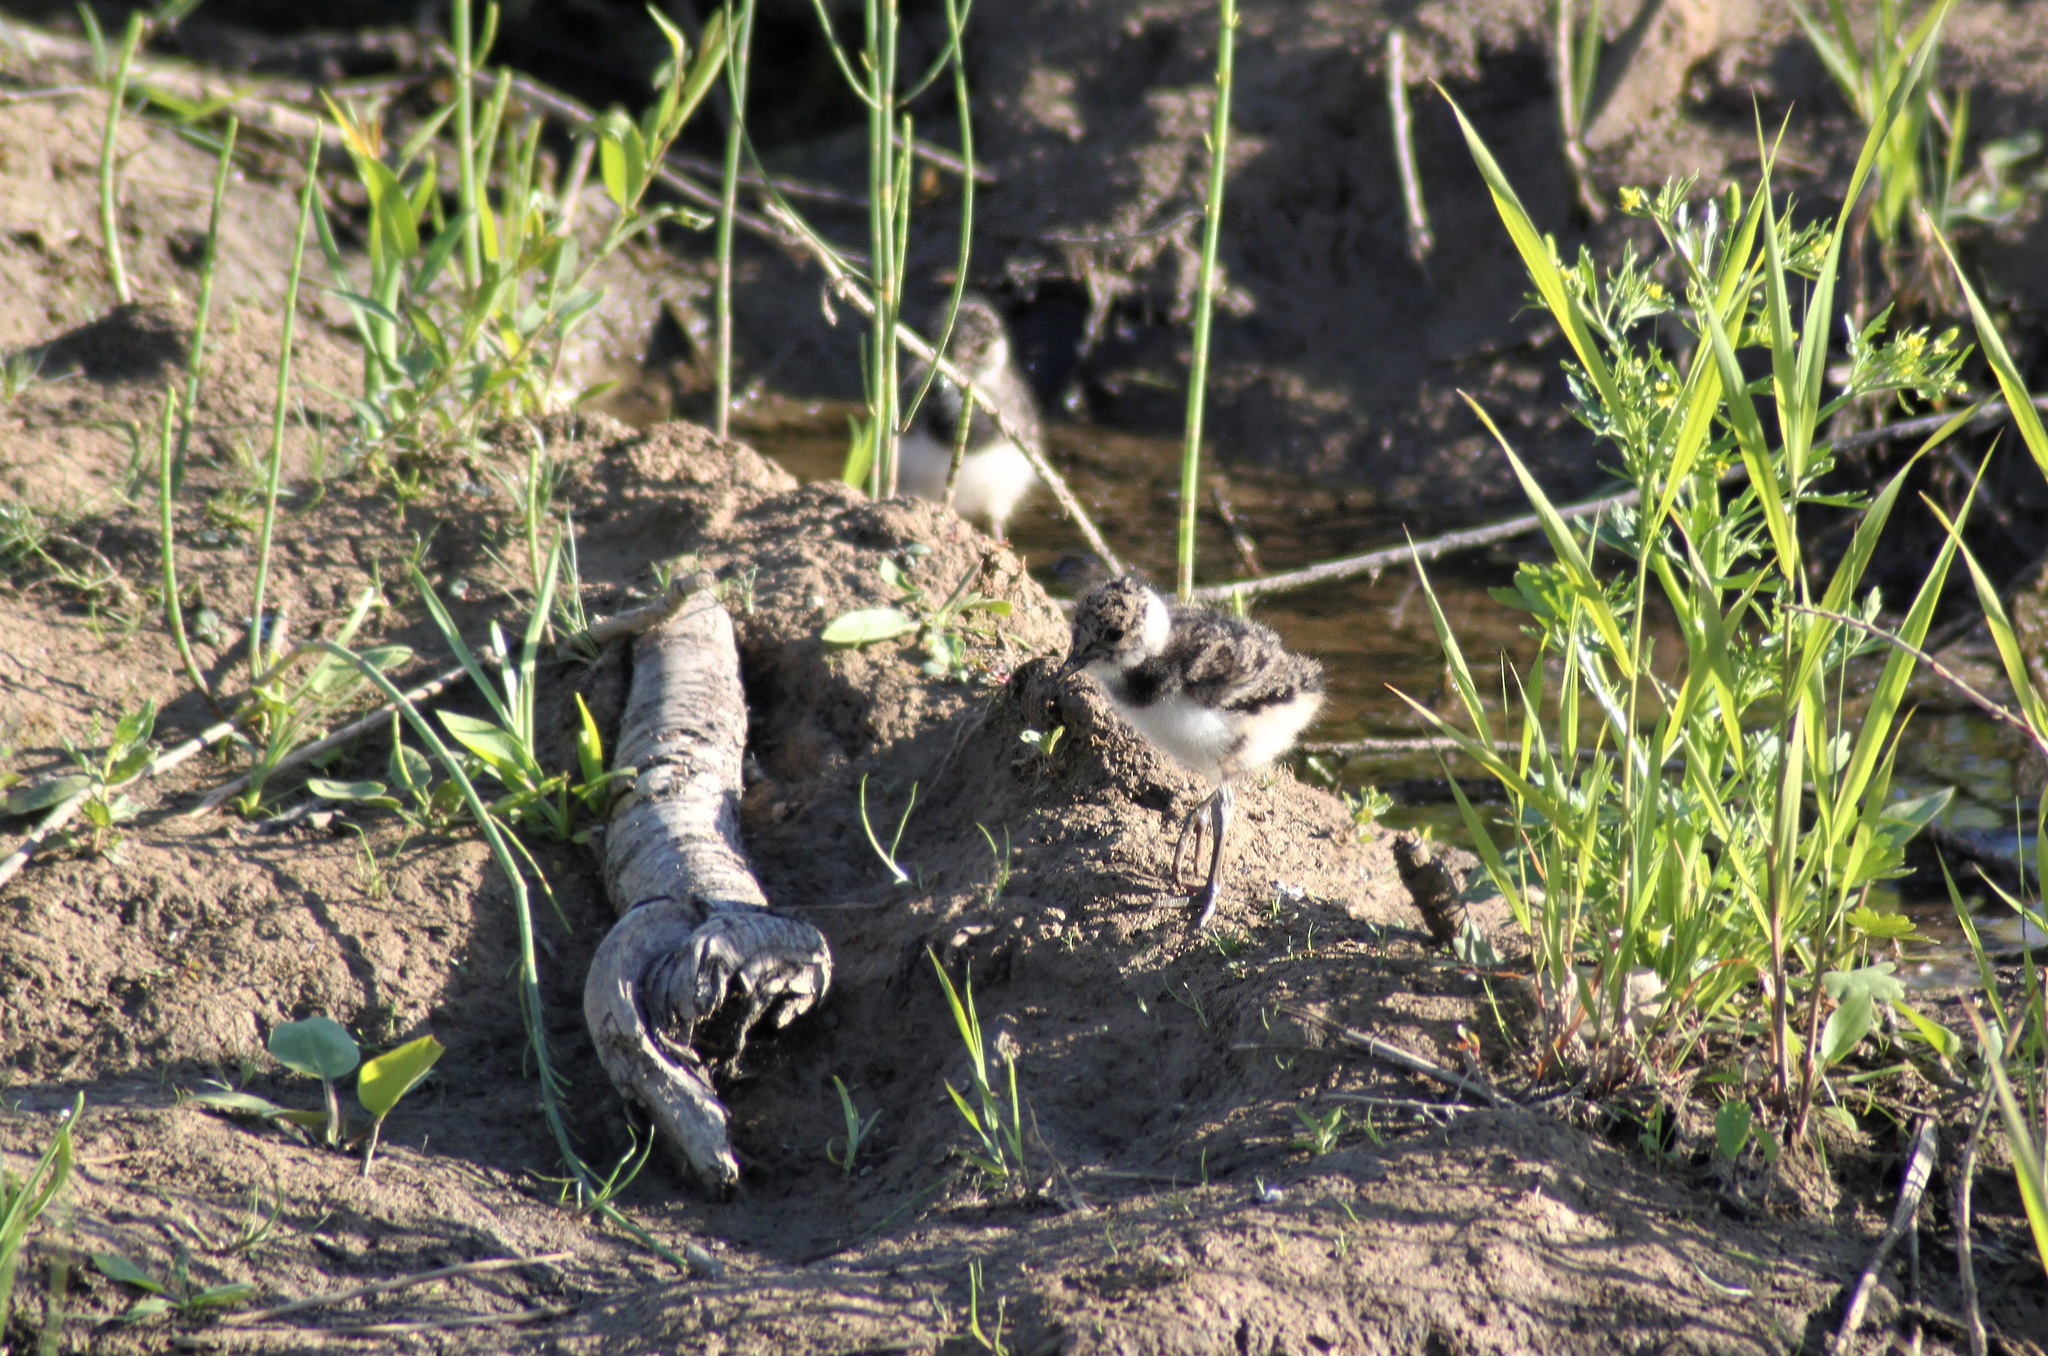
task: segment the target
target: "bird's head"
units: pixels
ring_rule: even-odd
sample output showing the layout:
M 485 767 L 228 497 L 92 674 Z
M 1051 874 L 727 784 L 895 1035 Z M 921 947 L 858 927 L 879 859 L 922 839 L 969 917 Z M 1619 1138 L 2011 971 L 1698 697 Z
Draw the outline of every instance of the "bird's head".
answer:
M 1171 614 L 1164 600 L 1151 587 L 1135 576 L 1127 575 L 1103 583 L 1080 600 L 1073 616 L 1070 652 L 1061 673 L 1087 671 L 1100 675 L 1136 665 L 1164 651 L 1171 628 Z

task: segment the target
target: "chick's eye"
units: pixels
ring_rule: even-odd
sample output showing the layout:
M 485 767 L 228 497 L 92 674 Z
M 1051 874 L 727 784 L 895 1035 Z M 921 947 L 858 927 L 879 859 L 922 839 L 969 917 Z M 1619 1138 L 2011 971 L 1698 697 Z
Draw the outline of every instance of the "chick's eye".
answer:
M 1107 627 L 1102 631 L 1101 636 L 1104 641 L 1113 644 L 1120 642 L 1126 633 L 1122 627 Z

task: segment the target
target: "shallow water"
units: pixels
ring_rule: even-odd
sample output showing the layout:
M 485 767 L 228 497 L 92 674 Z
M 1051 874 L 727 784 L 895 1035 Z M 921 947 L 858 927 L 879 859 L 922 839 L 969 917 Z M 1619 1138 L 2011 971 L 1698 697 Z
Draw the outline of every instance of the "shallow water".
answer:
M 1329 687 L 1324 711 L 1304 740 L 1326 742 L 1423 736 L 1431 727 L 1396 692 L 1446 711 L 1447 679 L 1427 600 L 1412 567 L 1255 599 L 1251 614 L 1275 628 L 1290 646 L 1323 661 Z M 1382 510 L 1368 487 L 1333 487 L 1272 469 L 1232 467 L 1205 474 L 1198 522 L 1197 581 L 1206 584 L 1251 577 L 1245 547 L 1265 574 L 1398 544 L 1405 528 L 1416 540 L 1471 523 Z M 1127 563 L 1159 582 L 1172 581 L 1179 498 L 1179 442 L 1091 427 L 1059 424 L 1049 429 L 1050 456 Z M 2032 831 L 2016 832 L 2013 745 L 2003 728 L 1972 709 L 1918 711 L 1899 755 L 1894 794 L 1916 795 L 1945 786 L 1957 787 L 1941 826 L 1991 852 L 2033 854 Z M 1525 669 L 1535 646 L 1520 630 L 1525 616 L 1493 600 L 1487 589 L 1510 584 L 1517 558 L 1544 559 L 1541 536 L 1531 536 L 1430 564 L 1428 577 L 1482 687 L 1498 672 L 1498 658 Z M 1319 755 L 1317 762 L 1351 788 L 1379 785 L 1397 798 L 1382 822 L 1462 844 L 1467 835 L 1443 778 L 1477 771 L 1433 753 Z M 1033 574 L 1054 596 L 1071 597 L 1087 584 L 1093 562 L 1079 536 L 1042 491 L 1011 522 L 1011 538 Z M 1911 889 L 1885 892 L 1873 904 L 1911 914 L 1929 943 L 1908 952 L 1901 971 L 1924 986 L 1970 981 L 1966 945 L 1948 897 Z M 803 418 L 735 431 L 804 480 L 837 477 L 846 451 L 846 409 L 813 407 Z M 1976 885 L 1980 927 L 2021 938 L 2015 919 Z M 1652 627 L 1666 661 L 1683 651 L 1669 625 Z M 1234 538 L 1219 509 L 1218 491 L 1240 530 Z

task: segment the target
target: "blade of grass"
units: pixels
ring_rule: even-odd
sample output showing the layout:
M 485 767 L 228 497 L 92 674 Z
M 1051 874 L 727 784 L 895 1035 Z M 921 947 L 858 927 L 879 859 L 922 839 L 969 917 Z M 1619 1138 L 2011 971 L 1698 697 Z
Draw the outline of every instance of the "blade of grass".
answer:
M 1238 22 L 1236 0 L 1220 0 L 1215 78 L 1215 102 L 1209 139 L 1210 163 L 1204 210 L 1204 230 L 1195 303 L 1193 346 L 1186 403 L 1177 540 L 1177 595 L 1183 603 L 1191 599 L 1194 583 L 1196 513 L 1199 501 L 1199 469 L 1220 232 L 1228 164 L 1229 119 L 1234 71 L 1235 32 Z
M 292 364 L 292 351 L 299 289 L 303 271 L 305 247 L 317 192 L 317 179 L 322 133 L 316 128 L 305 164 L 305 176 L 282 313 L 278 373 L 265 486 L 265 511 L 261 522 L 249 637 L 249 662 L 252 684 L 263 671 L 264 637 L 263 611 L 280 480 Z

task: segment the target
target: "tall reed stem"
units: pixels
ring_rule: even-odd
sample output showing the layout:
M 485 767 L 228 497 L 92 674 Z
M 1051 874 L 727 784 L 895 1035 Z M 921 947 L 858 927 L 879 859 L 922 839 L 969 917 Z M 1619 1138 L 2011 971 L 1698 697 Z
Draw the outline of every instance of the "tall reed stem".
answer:
M 173 517 L 175 486 L 172 426 L 178 403 L 175 388 L 166 386 L 159 440 L 160 543 L 162 583 L 166 620 L 186 674 L 209 705 L 213 700 L 207 681 L 192 652 L 184 622 L 176 573 Z M 181 422 L 189 428 L 189 415 Z
M 187 381 L 182 404 L 173 470 L 174 478 L 181 480 L 187 457 L 192 426 L 197 410 L 208 329 L 217 269 L 222 207 L 239 128 L 238 119 L 231 114 L 227 121 L 212 189 L 208 226 L 201 266 L 200 285 L 193 339 L 187 357 Z
M 282 326 L 276 393 L 266 477 L 265 507 L 261 525 L 249 636 L 249 657 L 252 685 L 264 670 L 264 643 L 263 608 L 281 475 L 285 424 L 288 406 L 297 299 L 303 271 L 304 252 L 315 200 L 322 131 L 316 128 L 305 166 L 305 176 L 281 322 Z
M 1206 202 L 1200 278 L 1195 303 L 1193 350 L 1189 381 L 1180 494 L 1180 512 L 1177 551 L 1177 594 L 1184 602 L 1191 597 L 1194 585 L 1196 511 L 1199 497 L 1199 471 L 1204 405 L 1216 278 L 1216 265 L 1227 168 L 1229 115 L 1234 65 L 1234 39 L 1238 16 L 1235 0 L 1220 0 L 1216 79 L 1216 100 L 1210 140 L 1211 162 Z
M 107 268 L 118 302 L 124 306 L 132 301 L 132 292 L 126 275 L 118 231 L 116 165 L 118 133 L 132 61 L 143 35 L 146 19 L 145 12 L 139 8 L 131 11 L 109 91 L 109 102 L 100 157 L 98 178 L 99 210 Z
M 736 18 L 732 0 L 725 0 L 726 30 L 730 36 L 725 61 L 730 108 L 722 174 L 722 195 L 717 237 L 716 352 L 715 432 L 722 438 L 728 435 L 732 395 L 732 252 L 746 106 L 755 0 L 741 0 Z
M 866 0 L 864 12 L 869 128 L 869 206 L 875 312 L 873 319 L 869 380 L 874 453 L 869 489 L 876 498 L 895 495 L 897 484 L 897 449 L 898 359 L 896 334 L 901 302 L 899 220 L 908 204 L 897 201 L 900 188 L 895 134 L 898 30 L 898 0 Z

